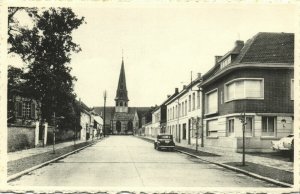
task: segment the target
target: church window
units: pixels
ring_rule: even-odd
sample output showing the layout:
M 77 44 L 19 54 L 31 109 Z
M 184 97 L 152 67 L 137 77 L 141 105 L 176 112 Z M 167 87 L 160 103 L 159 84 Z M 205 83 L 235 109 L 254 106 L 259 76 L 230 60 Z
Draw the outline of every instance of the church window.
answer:
M 123 104 L 124 103 L 120 102 L 120 106 L 123 106 Z
M 127 106 L 127 103 L 125 101 L 124 105 Z

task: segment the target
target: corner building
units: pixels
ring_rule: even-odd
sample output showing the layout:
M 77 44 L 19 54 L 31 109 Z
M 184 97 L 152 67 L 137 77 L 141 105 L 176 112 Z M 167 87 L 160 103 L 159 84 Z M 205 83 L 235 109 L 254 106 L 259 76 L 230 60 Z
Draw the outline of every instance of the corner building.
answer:
M 271 141 L 276 140 L 293 133 L 294 115 L 294 34 L 288 33 L 259 33 L 245 43 L 242 41 L 236 41 L 235 47 L 223 56 L 216 56 L 215 66 L 206 73 L 203 77 L 202 89 L 204 98 L 204 128 L 206 137 L 204 143 L 206 147 L 218 147 L 239 152 L 242 151 L 242 128 L 241 115 L 246 114 L 245 137 L 246 152 L 266 152 L 271 151 Z

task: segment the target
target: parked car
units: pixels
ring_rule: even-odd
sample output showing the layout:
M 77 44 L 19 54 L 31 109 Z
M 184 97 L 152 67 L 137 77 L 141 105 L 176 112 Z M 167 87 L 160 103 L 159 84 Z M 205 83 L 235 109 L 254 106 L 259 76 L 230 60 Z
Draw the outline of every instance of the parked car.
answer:
M 295 149 L 294 148 L 294 136 L 295 135 L 291 134 L 287 136 L 285 137 L 284 137 L 277 141 L 271 141 L 273 150 L 286 151 Z
M 154 149 L 160 150 L 161 149 L 174 150 L 175 146 L 175 144 L 173 140 L 173 136 L 171 135 L 157 135 L 157 138 L 154 143 Z

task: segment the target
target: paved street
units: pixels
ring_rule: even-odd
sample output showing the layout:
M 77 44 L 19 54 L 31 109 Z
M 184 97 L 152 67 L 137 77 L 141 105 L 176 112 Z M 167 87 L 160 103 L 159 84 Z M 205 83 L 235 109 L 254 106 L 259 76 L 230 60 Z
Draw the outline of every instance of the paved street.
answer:
M 27 186 L 122 186 L 151 187 L 155 186 L 170 187 L 232 187 L 274 187 L 275 185 L 240 174 L 202 161 L 176 152 L 156 151 L 150 143 L 131 136 L 110 136 L 110 137 L 98 143 L 79 152 L 35 171 L 9 183 L 10 185 Z

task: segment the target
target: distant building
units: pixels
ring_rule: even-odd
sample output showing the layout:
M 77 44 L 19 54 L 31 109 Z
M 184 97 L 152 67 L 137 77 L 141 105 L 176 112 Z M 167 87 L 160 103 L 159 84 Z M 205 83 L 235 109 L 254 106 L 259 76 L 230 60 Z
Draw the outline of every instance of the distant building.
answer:
M 80 133 L 80 139 L 83 140 L 87 140 L 91 138 L 89 137 L 92 137 L 93 130 L 93 126 L 91 125 L 92 121 L 92 117 L 91 108 L 90 108 L 80 100 L 76 102 L 79 105 L 80 109 L 80 124 L 81 128 Z
M 126 83 L 125 73 L 124 66 L 124 62 L 122 58 L 122 61 L 119 79 L 115 100 L 115 107 L 106 107 L 105 112 L 105 128 L 109 133 L 114 134 L 132 134 L 136 132 L 141 126 L 141 120 L 140 116 L 150 108 L 148 107 L 129 107 L 128 103 L 129 101 Z M 95 111 L 104 118 L 104 107 L 94 107 Z
M 266 151 L 270 151 L 271 144 L 271 140 L 277 140 L 293 132 L 294 114 L 294 34 L 288 33 L 259 33 L 245 43 L 242 41 L 236 41 L 235 47 L 223 56 L 216 56 L 215 66 L 206 73 L 203 77 L 203 82 L 201 85 L 205 99 L 204 112 L 205 147 L 217 147 L 237 151 L 241 151 L 242 147 L 242 128 L 241 118 L 244 113 L 246 117 L 245 133 L 246 137 L 246 150 L 249 152 Z

